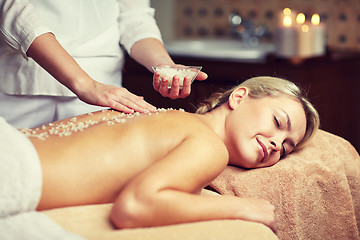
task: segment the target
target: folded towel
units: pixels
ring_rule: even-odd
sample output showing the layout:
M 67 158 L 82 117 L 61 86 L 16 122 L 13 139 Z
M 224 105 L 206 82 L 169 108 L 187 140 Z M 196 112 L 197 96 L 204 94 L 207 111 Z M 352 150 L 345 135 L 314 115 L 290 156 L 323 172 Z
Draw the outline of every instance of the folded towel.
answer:
M 41 176 L 41 168 L 37 153 L 31 142 L 20 132 L 5 122 L 4 118 L 0 118 L 0 161 L 1 165 L 0 170 L 0 195 L 0 218 L 2 218 L 24 212 L 34 210 L 39 202 L 41 194 Z
M 43 214 L 35 211 L 41 196 L 42 180 L 41 166 L 38 157 L 37 153 L 31 142 L 20 132 L 5 122 L 3 118 L 0 118 L 0 199 L 0 235 L 2 240 L 19 239 L 30 239 L 37 240 L 60 239 L 79 240 L 83 238 L 67 232 L 49 218 Z

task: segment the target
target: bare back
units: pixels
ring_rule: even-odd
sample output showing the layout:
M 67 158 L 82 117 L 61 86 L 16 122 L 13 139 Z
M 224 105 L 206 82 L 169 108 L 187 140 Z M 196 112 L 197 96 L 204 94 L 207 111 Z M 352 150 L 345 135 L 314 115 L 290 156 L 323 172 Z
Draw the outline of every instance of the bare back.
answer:
M 213 131 L 193 114 L 176 111 L 170 111 L 153 114 L 133 115 L 122 115 L 114 111 L 103 111 L 92 114 L 87 114 L 80 117 L 57 122 L 51 126 L 44 126 L 34 131 L 30 138 L 38 152 L 43 167 L 43 188 L 41 200 L 38 209 L 44 209 L 67 206 L 113 202 L 122 189 L 137 175 L 158 161 L 163 159 L 172 151 L 186 140 L 191 139 L 196 143 L 205 139 L 211 146 L 196 147 L 195 151 L 213 151 L 221 154 L 220 165 L 214 164 L 215 172 L 220 172 L 226 166 L 227 156 L 222 142 Z M 86 128 L 69 131 L 62 131 L 49 135 L 50 129 L 54 132 L 60 125 L 64 129 L 66 124 L 74 126 L 87 126 Z M 184 153 L 185 158 L 192 153 Z

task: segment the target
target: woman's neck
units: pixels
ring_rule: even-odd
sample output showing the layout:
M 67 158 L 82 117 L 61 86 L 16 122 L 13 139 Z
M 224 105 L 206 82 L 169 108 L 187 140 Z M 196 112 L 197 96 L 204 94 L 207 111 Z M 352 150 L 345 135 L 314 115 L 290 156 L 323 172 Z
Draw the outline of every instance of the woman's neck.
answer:
M 226 105 L 222 105 L 211 111 L 204 114 L 196 114 L 196 116 L 212 129 L 223 141 L 225 138 L 225 122 L 227 115 L 229 112 L 229 110 Z

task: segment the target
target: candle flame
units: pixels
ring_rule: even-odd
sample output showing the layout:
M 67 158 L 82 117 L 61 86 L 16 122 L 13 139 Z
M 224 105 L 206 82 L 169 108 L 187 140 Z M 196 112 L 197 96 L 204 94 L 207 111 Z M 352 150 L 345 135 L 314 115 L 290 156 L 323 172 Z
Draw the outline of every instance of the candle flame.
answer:
M 319 25 L 320 23 L 320 18 L 319 14 L 313 14 L 311 19 L 311 23 L 314 25 Z
M 284 16 L 283 21 L 283 25 L 286 27 L 290 27 L 292 25 L 292 21 L 291 16 Z
M 309 26 L 305 24 L 301 26 L 302 33 L 303 32 L 309 32 Z
M 284 15 L 291 15 L 291 11 L 292 12 L 290 8 L 284 8 L 283 11 Z
M 296 22 L 299 24 L 303 24 L 305 21 L 305 14 L 301 13 L 299 13 L 298 15 L 297 13 Z

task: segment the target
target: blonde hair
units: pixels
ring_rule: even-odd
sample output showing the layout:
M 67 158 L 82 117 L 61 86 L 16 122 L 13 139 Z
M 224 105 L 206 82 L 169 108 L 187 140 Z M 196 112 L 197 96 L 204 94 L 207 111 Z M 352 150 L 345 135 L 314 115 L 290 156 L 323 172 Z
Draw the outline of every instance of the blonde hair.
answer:
M 202 114 L 209 112 L 228 101 L 229 97 L 233 91 L 239 87 L 247 87 L 249 90 L 249 96 L 253 98 L 271 97 L 286 96 L 292 97 L 301 103 L 305 112 L 307 122 L 306 125 L 306 131 L 304 137 L 301 141 L 296 147 L 298 149 L 313 136 L 317 129 L 319 128 L 320 122 L 319 114 L 313 105 L 307 99 L 304 94 L 298 86 L 294 83 L 290 81 L 284 79 L 273 77 L 263 76 L 251 78 L 243 82 L 239 85 L 232 88 L 224 92 L 215 93 L 208 99 L 204 102 L 200 104 L 198 109 L 195 113 Z

